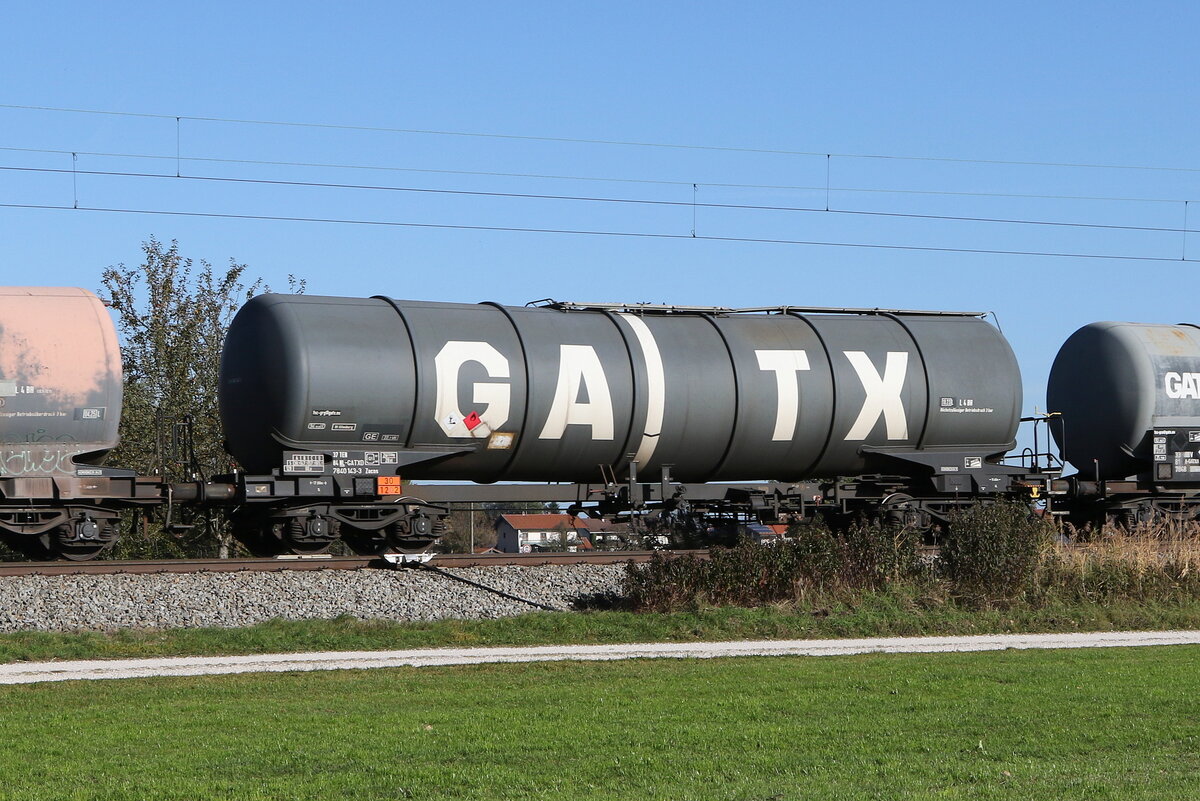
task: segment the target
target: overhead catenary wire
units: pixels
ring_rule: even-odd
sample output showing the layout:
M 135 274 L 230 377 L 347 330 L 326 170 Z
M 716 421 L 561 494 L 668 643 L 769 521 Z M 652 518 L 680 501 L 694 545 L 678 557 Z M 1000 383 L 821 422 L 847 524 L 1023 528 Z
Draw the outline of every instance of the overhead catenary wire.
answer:
M 86 152 L 0 146 L 0 151 L 71 154 L 72 207 L 86 211 L 288 221 L 581 235 L 700 239 L 716 241 L 1055 257 L 1187 262 L 1188 212 L 1189 199 L 1100 196 L 832 186 L 830 166 L 833 158 L 871 158 L 916 161 L 1061 167 L 1162 170 L 1174 172 L 1197 172 L 1199 168 L 911 156 L 862 153 L 840 153 L 593 139 L 580 139 L 354 125 L 193 116 L 0 104 L 0 108 L 174 120 L 175 155 Z M 181 148 L 181 128 L 184 121 L 439 135 L 648 147 L 658 147 L 820 157 L 825 161 L 825 185 L 821 187 L 598 177 L 400 167 L 393 165 L 361 165 L 184 156 Z M 684 235 L 667 232 L 598 230 L 585 227 L 488 226 L 453 223 L 425 223 L 316 216 L 261 215 L 119 207 L 124 203 L 78 205 L 77 180 L 80 175 L 151 179 L 175 178 L 180 180 L 318 188 L 401 192 L 497 198 L 670 207 L 692 206 L 692 230 Z M 696 236 L 696 212 L 698 208 L 801 213 L 820 213 L 868 217 L 1139 232 L 1182 234 L 1180 258 L 1112 253 L 1083 253 L 1073 250 L 1027 250 L 792 239 L 783 237 Z M 692 187 L 690 201 L 581 194 L 485 191 L 481 190 L 185 174 L 183 163 L 250 164 L 333 169 L 382 170 L 432 174 L 488 176 Z M 837 208 L 831 202 L 831 192 L 960 197 L 1027 198 L 1121 202 L 1180 203 L 1183 207 L 1183 227 L 1120 224 L 1037 219 L 1021 216 L 974 216 Z M 824 207 L 800 205 L 698 202 L 698 189 L 708 187 L 824 192 Z M 175 174 L 110 170 L 78 170 L 79 155 L 122 158 L 174 159 Z M 0 166 L 0 170 L 53 173 L 68 172 L 57 168 Z M 5 203 L 6 207 L 60 209 L 56 204 Z
M 688 187 L 695 185 L 711 188 L 907 195 L 1084 201 L 1133 203 L 1175 204 L 1189 202 L 1187 198 L 1164 198 L 1119 196 L 906 189 L 871 187 L 745 183 L 573 175 L 543 173 L 423 168 L 389 165 L 207 157 L 137 153 L 50 149 L 0 146 L 0 152 L 34 153 L 52 155 L 66 155 L 74 153 L 80 156 L 173 161 L 177 163 L 186 162 L 239 165 L 296 167 L 322 169 L 509 178 L 606 183 L 620 183 Z
M 1183 205 L 1183 229 L 1187 232 L 1189 224 L 1189 202 L 1185 201 Z M 1186 261 L 1187 259 L 1187 249 L 1188 239 L 1186 232 L 1185 234 L 1182 239 L 1181 260 Z
M 699 202 L 695 198 L 695 185 L 693 185 L 693 200 L 687 201 L 553 194 L 509 192 L 326 182 L 196 175 L 178 175 L 107 170 L 70 170 L 58 168 L 0 165 L 0 171 L 82 175 L 146 179 L 158 179 L 293 187 L 320 188 L 495 198 L 638 205 L 668 207 L 690 207 L 693 211 L 693 230 L 695 226 L 695 209 L 700 208 L 735 210 L 810 213 L 964 222 L 1061 227 L 1089 229 L 1169 233 L 1197 233 L 1186 228 L 1163 226 L 1140 226 L 1015 218 L 978 217 L 959 215 L 946 215 L 796 206 Z
M 850 248 L 905 251 L 1110 260 L 1148 262 L 1195 263 L 1200 260 L 1138 255 L 974 248 L 808 240 L 776 238 L 681 234 L 662 232 L 649 232 L 527 227 L 446 223 L 425 223 L 406 221 L 335 218 L 186 211 L 155 209 L 139 209 L 0 202 L 0 208 L 93 212 L 223 219 L 338 224 L 426 229 L 460 230 L 660 239 Z
M 0 104 L 0 109 L 125 117 L 264 126 L 271 126 L 421 135 L 614 146 L 816 157 L 1000 165 L 1112 170 L 1133 170 L 1189 173 L 1200 172 L 1200 167 L 1024 160 L 1012 160 L 868 153 L 808 151 L 774 148 L 708 145 L 646 141 L 508 134 L 501 133 L 375 126 L 335 123 L 323 123 L 210 116 L 150 113 L 16 104 Z

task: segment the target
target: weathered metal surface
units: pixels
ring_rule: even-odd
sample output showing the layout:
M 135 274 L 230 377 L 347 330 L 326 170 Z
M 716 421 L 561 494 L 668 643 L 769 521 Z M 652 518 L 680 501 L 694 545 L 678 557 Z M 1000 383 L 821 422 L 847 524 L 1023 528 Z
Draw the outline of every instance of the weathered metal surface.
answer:
M 1047 391 L 1048 411 L 1062 413 L 1051 426 L 1064 458 L 1076 467 L 1085 479 L 1119 479 L 1141 474 L 1151 479 L 1200 481 L 1200 331 L 1195 326 L 1113 322 L 1097 322 L 1079 329 L 1063 344 L 1051 368 Z
M 678 312 L 635 314 L 618 310 L 572 310 L 265 294 L 239 311 L 227 338 L 222 370 L 222 416 L 235 456 L 251 473 L 285 470 L 435 479 L 596 482 L 603 466 L 621 479 L 632 469 L 654 479 L 667 466 L 678 481 L 793 480 L 879 471 L 879 454 L 925 453 L 931 469 L 966 475 L 1013 444 L 1021 400 L 1021 379 L 1011 349 L 995 328 L 974 317 L 925 315 Z M 323 453 L 320 465 L 305 460 Z
M 116 445 L 122 395 L 121 359 L 115 328 L 103 303 L 89 291 L 74 288 L 0 287 L 0 477 L 74 476 L 79 469 L 98 462 Z

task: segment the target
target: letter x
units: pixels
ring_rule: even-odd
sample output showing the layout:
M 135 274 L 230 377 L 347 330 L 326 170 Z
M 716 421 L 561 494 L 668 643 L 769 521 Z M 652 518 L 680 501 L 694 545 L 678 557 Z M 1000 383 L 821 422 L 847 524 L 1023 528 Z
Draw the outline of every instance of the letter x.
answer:
M 882 378 L 865 352 L 857 351 L 844 353 L 858 375 L 866 394 L 861 411 L 844 440 L 865 440 L 872 431 L 881 414 L 885 419 L 888 440 L 903 440 L 909 438 L 904 406 L 901 396 L 907 371 L 908 352 L 888 352 L 884 374 Z

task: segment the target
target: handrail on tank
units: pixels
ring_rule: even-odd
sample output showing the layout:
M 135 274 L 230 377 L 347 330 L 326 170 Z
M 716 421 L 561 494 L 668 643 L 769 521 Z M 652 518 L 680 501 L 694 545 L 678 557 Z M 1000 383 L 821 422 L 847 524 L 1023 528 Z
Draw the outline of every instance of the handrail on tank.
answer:
M 1030 417 L 1019 418 L 1019 422 L 1024 423 L 1033 422 L 1034 448 L 1025 447 L 1019 454 L 1012 453 L 1001 458 L 1001 463 L 1006 463 L 1017 460 L 1022 468 L 1037 470 L 1057 471 L 1062 469 L 1064 465 L 1062 458 L 1055 456 L 1051 451 L 1041 451 L 1039 432 L 1041 425 L 1049 426 L 1051 420 L 1057 418 L 1061 419 L 1062 415 L 1058 412 L 1037 413 Z M 1049 436 L 1047 436 L 1047 447 L 1049 447 Z
M 764 313 L 785 314 L 796 312 L 814 314 L 827 313 L 873 315 L 894 315 L 948 317 L 966 317 L 983 318 L 990 312 L 970 311 L 910 310 L 902 309 L 838 307 L 801 306 L 770 306 L 737 308 L 729 307 L 689 305 L 670 305 L 645 303 L 584 302 L 562 301 L 546 298 L 528 302 L 525 306 L 560 310 L 581 311 L 585 310 L 604 311 L 626 311 L 636 313 L 670 314 L 675 313 L 697 313 L 723 315 L 730 314 Z

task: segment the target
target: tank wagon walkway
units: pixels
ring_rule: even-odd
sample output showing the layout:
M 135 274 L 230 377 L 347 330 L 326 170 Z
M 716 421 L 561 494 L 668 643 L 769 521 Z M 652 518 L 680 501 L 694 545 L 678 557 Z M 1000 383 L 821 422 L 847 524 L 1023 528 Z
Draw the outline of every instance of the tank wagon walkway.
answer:
M 1184 645 L 1200 645 L 1200 631 L 1171 631 L 1163 632 L 1107 632 L 1055 634 L 1028 634 L 821 640 L 761 641 L 515 647 L 281 654 L 217 657 L 193 657 L 0 664 L 0 685 L 60 681 L 230 674 L 241 673 L 383 668 L 406 666 L 421 667 L 474 664 L 552 661 L 603 661 L 649 658 L 706 658 L 760 656 L 826 656 L 877 653 L 915 653 L 966 652 L 1013 649 L 1052 649 Z

